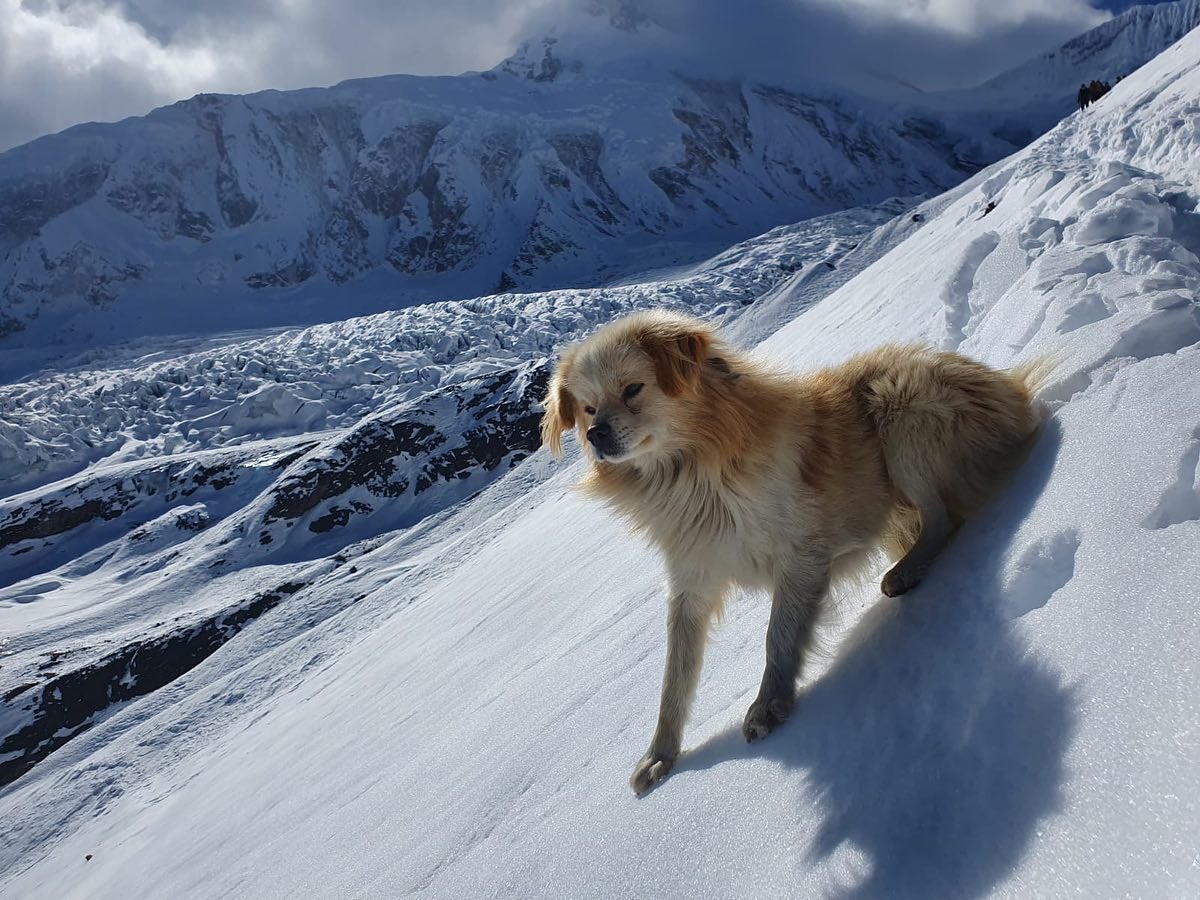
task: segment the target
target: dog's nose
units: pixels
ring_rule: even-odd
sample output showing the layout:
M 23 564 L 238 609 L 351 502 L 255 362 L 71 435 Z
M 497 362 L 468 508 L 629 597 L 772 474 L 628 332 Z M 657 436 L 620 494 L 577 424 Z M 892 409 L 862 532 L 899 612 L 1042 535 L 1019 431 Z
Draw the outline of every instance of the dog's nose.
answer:
M 608 443 L 612 437 L 612 428 L 610 423 L 606 421 L 602 421 L 595 424 L 588 428 L 586 435 L 589 442 L 594 446 L 598 448 Z

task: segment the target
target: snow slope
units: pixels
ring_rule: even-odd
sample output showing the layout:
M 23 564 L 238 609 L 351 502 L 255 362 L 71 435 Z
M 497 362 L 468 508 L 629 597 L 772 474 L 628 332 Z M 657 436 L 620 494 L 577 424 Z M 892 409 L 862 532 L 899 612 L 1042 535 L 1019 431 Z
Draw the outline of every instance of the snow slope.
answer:
M 537 452 L 475 497 L 406 529 L 374 533 L 333 553 L 270 560 L 230 518 L 190 536 L 152 528 L 150 554 L 117 540 L 100 556 L 17 583 L 0 593 L 8 645 L 0 685 L 12 693 L 62 620 L 67 633 L 185 597 L 196 612 L 229 608 L 230 598 L 276 596 L 258 619 L 217 623 L 238 633 L 166 686 L 103 711 L 90 727 L 0 792 L 0 894 L 23 897 L 372 895 L 604 897 L 625 896 L 1194 896 L 1200 889 L 1194 837 L 1200 828 L 1200 762 L 1195 575 L 1200 543 L 1200 32 L 1194 32 L 1119 84 L 1101 106 L 1070 118 L 1032 145 L 858 244 L 881 255 L 762 343 L 759 353 L 806 368 L 887 339 L 922 339 L 1002 365 L 1053 352 L 1062 360 L 1044 395 L 1054 416 L 1015 483 L 960 534 L 921 588 L 899 601 L 884 600 L 872 584 L 846 590 L 792 721 L 764 742 L 744 745 L 737 726 L 757 684 L 767 605 L 758 597 L 737 598 L 713 641 L 678 771 L 646 799 L 635 800 L 625 781 L 650 736 L 663 649 L 661 566 L 618 522 L 571 491 L 579 463 L 556 467 Z M 777 324 L 820 294 L 820 280 L 803 272 L 771 290 L 761 323 Z M 129 658 L 113 683 L 135 682 L 143 670 Z M 36 686 L 17 693 L 3 714 L 15 717 Z
M 1076 109 L 1077 87 L 1095 80 L 1114 82 L 1133 71 L 1200 24 L 1200 0 L 1177 0 L 1173 2 L 1131 6 L 1119 15 L 1057 48 L 969 90 L 939 93 L 940 102 L 968 113 L 974 109 L 977 128 L 987 128 L 996 136 L 1021 147 Z

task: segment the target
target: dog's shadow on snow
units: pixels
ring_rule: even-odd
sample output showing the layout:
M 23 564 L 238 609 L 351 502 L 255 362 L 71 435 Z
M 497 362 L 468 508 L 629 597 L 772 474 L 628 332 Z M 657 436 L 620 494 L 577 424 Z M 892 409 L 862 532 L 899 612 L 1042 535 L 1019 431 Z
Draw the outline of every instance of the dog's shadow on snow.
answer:
M 714 768 L 729 760 L 758 755 L 804 771 L 806 789 L 797 801 L 820 809 L 823 823 L 809 843 L 805 863 L 823 859 L 847 840 L 865 855 L 870 869 L 858 884 L 843 887 L 843 897 L 969 897 L 983 895 L 1013 870 L 1033 842 L 1043 819 L 1061 809 L 1064 758 L 1076 726 L 1077 690 L 1032 656 L 1014 623 L 1006 617 L 1002 566 L 1014 533 L 1050 477 L 1061 440 L 1057 423 L 1050 421 L 1011 486 L 959 534 L 944 561 L 915 592 L 896 600 L 881 599 L 852 631 L 831 668 L 803 692 L 790 721 L 762 742 L 747 745 L 738 728 L 719 734 L 680 759 L 676 772 Z

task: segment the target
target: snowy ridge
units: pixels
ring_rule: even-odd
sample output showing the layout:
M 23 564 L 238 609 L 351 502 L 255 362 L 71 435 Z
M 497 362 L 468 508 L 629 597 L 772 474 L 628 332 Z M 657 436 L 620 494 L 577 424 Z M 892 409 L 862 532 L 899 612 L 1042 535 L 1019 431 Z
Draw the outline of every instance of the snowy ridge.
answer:
M 734 599 L 712 645 L 677 772 L 639 802 L 624 783 L 651 730 L 663 653 L 660 563 L 621 524 L 569 489 L 580 471 L 534 453 L 470 501 L 330 552 L 312 532 L 274 561 L 248 522 L 279 495 L 236 488 L 241 510 L 196 533 L 165 520 L 0 591 L 7 638 L 0 725 L 36 726 L 30 703 L 57 715 L 49 648 L 75 649 L 116 673 L 118 704 L 72 726 L 81 732 L 0 792 L 0 892 L 29 898 L 144 894 L 526 896 L 1193 896 L 1199 888 L 1192 837 L 1200 827 L 1194 562 L 1200 549 L 1200 103 L 1200 32 L 1194 32 L 1025 150 L 885 225 L 837 260 L 854 275 L 842 285 L 802 271 L 774 284 L 731 328 L 775 330 L 757 352 L 806 369 L 885 340 L 927 340 L 1003 366 L 1053 352 L 1061 360 L 1043 396 L 1054 415 L 1013 485 L 962 531 L 914 595 L 889 602 L 870 583 L 846 590 L 791 722 L 760 744 L 746 747 L 737 726 L 757 684 L 767 607 L 760 597 Z M 235 632 L 165 686 L 129 699 L 140 675 L 126 656 L 105 657 L 94 640 L 147 639 L 146 620 Z M 236 618 L 247 603 L 270 607 L 248 624 Z
M 1070 110 L 1072 97 L 1061 97 L 1061 85 L 1087 83 L 1094 79 L 1112 82 L 1129 73 L 1200 25 L 1200 4 L 1195 0 L 1173 0 L 1173 2 L 1134 6 L 1111 20 L 1069 41 L 1058 49 L 1042 55 L 1022 66 L 987 81 L 980 87 L 1012 96 L 1023 92 L 1044 101 L 1052 94 L 1060 101 L 1069 101 L 1061 109 L 1064 114 Z
M 1200 0 L 1178 0 L 1174 2 L 1136 6 L 1051 51 L 967 91 L 944 94 L 941 98 L 952 107 L 980 110 L 979 125 L 989 127 L 994 135 L 1018 144 L 1028 143 L 1075 109 L 1077 86 L 1096 80 L 1112 83 L 1132 72 L 1200 25 Z

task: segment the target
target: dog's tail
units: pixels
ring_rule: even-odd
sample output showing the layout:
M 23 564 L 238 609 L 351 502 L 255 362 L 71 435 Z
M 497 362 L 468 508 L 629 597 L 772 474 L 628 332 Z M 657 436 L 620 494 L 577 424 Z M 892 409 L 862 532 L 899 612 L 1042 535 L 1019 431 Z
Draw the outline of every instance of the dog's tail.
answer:
M 1018 382 L 1029 396 L 1030 400 L 1034 401 L 1051 380 L 1054 374 L 1065 358 L 1064 350 L 1041 355 L 1029 361 L 1021 363 L 1006 370 L 1006 374 Z
M 1056 371 L 1065 359 L 1066 355 L 1064 349 L 1049 353 L 1045 353 L 1005 370 L 1005 374 L 1015 381 L 1024 395 L 1030 417 L 1028 421 L 1029 431 L 1024 443 L 1026 453 L 1031 448 L 1046 421 L 1051 418 L 1054 406 L 1043 393 L 1053 378 Z M 1024 451 L 1019 457 L 1024 458 Z

